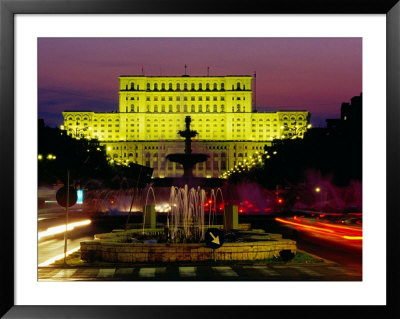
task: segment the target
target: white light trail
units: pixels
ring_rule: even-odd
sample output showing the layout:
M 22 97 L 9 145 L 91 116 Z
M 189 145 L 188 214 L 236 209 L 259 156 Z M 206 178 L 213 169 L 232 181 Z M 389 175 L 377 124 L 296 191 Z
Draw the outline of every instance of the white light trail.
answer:
M 61 254 L 56 256 L 49 259 L 42 263 L 38 265 L 39 267 L 43 266 L 47 266 L 55 262 L 56 261 L 61 259 L 64 258 L 64 253 Z M 67 256 L 79 250 L 80 248 L 80 246 L 79 246 L 67 251 L 66 256 Z
M 57 234 L 64 233 L 65 231 L 65 224 L 57 226 L 48 228 L 46 231 L 40 232 L 38 234 L 38 238 L 39 240 L 44 237 Z M 91 220 L 87 219 L 89 220 L 85 220 L 68 224 L 67 231 L 71 231 L 72 230 L 76 227 L 79 227 L 89 225 L 91 222 Z

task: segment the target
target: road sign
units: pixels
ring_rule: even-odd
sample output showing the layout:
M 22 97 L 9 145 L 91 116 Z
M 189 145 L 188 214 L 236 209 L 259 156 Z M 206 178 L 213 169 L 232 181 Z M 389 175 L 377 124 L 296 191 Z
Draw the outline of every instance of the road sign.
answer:
M 66 207 L 67 205 L 67 187 L 63 186 L 57 191 L 56 195 L 56 199 L 59 205 L 63 207 Z M 69 203 L 68 207 L 74 206 L 77 200 L 77 193 L 74 187 L 69 187 Z
M 205 242 L 208 248 L 217 249 L 221 247 L 223 244 L 224 240 L 224 236 L 223 232 L 219 229 L 215 228 L 208 228 L 205 234 Z
M 79 189 L 75 192 L 77 192 L 77 200 L 76 204 L 83 204 L 83 190 L 81 189 Z

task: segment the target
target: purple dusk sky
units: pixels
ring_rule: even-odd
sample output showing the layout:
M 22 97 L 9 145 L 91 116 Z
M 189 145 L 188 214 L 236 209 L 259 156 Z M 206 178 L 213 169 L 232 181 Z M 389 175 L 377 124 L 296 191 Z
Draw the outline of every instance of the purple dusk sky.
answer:
M 210 75 L 252 75 L 257 72 L 257 107 L 258 111 L 295 110 L 307 110 L 311 112 L 311 121 L 314 127 L 325 126 L 325 118 L 339 118 L 341 103 L 362 92 L 362 38 L 357 38 L 39 38 L 38 43 L 38 116 L 44 119 L 46 124 L 52 126 L 59 126 L 63 121 L 61 112 L 65 110 L 92 110 L 98 112 L 118 111 L 118 75 L 139 75 L 143 64 L 145 75 L 171 75 L 175 76 L 184 74 L 184 65 L 187 64 L 187 74 L 195 76 L 207 75 L 207 66 L 210 66 Z

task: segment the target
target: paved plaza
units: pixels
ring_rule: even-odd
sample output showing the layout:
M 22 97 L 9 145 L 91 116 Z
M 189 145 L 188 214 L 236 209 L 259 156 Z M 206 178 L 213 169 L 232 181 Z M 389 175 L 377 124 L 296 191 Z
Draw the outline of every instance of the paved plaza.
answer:
M 362 277 L 360 273 L 340 266 L 336 264 L 316 264 L 314 265 L 253 265 L 217 266 L 205 265 L 189 266 L 169 265 L 152 267 L 147 265 L 128 267 L 68 267 L 40 267 L 38 270 L 38 281 L 94 281 L 98 280 L 105 281 L 209 281 L 321 281 L 361 281 Z

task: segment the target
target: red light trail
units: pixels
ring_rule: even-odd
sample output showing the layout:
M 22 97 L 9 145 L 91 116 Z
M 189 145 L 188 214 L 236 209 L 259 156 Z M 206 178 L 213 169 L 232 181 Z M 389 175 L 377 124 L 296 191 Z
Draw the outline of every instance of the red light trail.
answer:
M 295 216 L 294 215 L 293 221 L 286 219 L 276 217 L 275 220 L 283 224 L 295 227 L 298 230 L 304 232 L 309 235 L 314 236 L 322 236 L 324 239 L 331 240 L 333 239 L 338 240 L 345 244 L 349 244 L 349 241 L 351 241 L 353 246 L 354 243 L 361 245 L 362 241 L 362 228 L 358 226 L 346 226 L 320 222 L 321 221 L 316 221 L 313 223 L 309 220 L 303 220 Z

